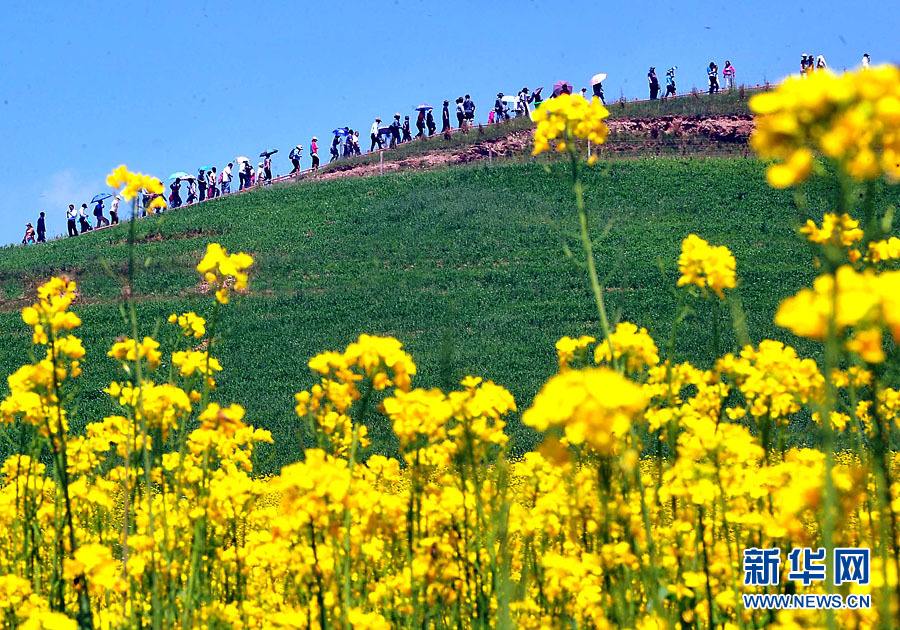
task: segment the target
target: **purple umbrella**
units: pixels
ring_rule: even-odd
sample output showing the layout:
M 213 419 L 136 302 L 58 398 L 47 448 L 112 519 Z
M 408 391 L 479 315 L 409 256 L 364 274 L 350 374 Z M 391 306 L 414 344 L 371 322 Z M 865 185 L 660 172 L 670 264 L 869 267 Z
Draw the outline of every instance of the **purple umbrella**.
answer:
M 552 96 L 556 97 L 565 92 L 571 94 L 573 90 L 573 86 L 570 82 L 564 81 L 559 81 L 554 84 Z

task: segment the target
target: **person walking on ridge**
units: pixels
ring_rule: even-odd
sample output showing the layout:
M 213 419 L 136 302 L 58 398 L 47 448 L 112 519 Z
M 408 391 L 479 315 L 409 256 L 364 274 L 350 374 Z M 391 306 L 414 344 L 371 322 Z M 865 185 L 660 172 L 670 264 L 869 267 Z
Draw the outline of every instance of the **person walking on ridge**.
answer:
M 380 125 L 381 121 L 380 117 L 376 117 L 370 129 L 370 139 L 371 141 L 370 152 L 374 151 L 376 147 L 380 150 L 383 148 L 380 133 Z
M 109 221 L 106 218 L 103 213 L 103 200 L 101 199 L 96 202 L 93 212 L 96 222 L 96 228 L 102 227 L 105 225 L 109 225 Z
M 22 244 L 24 245 L 29 243 L 34 244 L 35 242 L 35 232 L 34 228 L 30 222 L 27 222 L 25 231 L 24 236 L 22 240 Z
M 417 115 L 417 119 L 416 123 L 417 131 L 415 138 L 419 138 L 424 137 L 425 133 L 426 124 L 425 123 L 425 109 L 420 109 Z
M 76 223 L 76 219 L 77 215 L 74 204 L 69 204 L 68 208 L 66 212 L 68 237 L 73 237 L 78 235 L 78 231 Z
M 458 122 L 458 129 L 465 131 L 466 126 L 465 121 L 464 101 L 463 97 L 458 97 L 456 100 L 456 114 Z
M 172 184 L 170 184 L 169 206 L 174 209 L 174 208 L 178 208 L 182 205 L 182 200 L 180 194 L 180 185 L 181 181 L 180 178 L 176 178 Z M 96 215 L 96 209 L 95 212 Z
M 734 89 L 736 71 L 730 60 L 726 60 L 724 68 L 722 73 L 725 80 L 726 89 L 730 91 Z
M 42 243 L 46 242 L 46 232 L 45 213 L 46 212 L 42 211 L 39 213 L 39 217 L 37 221 L 37 242 Z
M 404 117 L 404 121 L 402 127 L 402 132 L 403 136 L 402 138 L 402 142 L 410 142 L 412 139 L 409 116 L 408 115 Z
M 222 180 L 222 194 L 230 194 L 230 185 L 233 179 L 232 171 L 233 169 L 233 163 L 230 161 L 222 172 L 221 176 Z
M 449 107 L 449 100 L 444 99 L 442 109 L 442 126 L 441 133 L 446 134 L 450 131 L 451 127 Z
M 648 81 L 650 97 L 650 100 L 656 100 L 658 96 L 660 89 L 660 84 L 654 67 L 650 67 L 648 73 Z
M 312 163 L 312 170 L 317 173 L 320 162 L 318 151 L 318 144 L 317 137 L 313 136 L 311 140 L 311 145 L 310 147 Z
M 666 92 L 664 98 L 673 97 L 677 96 L 677 91 L 675 77 L 675 73 L 678 67 L 674 66 L 667 70 L 666 75 Z
M 436 125 L 433 114 L 433 110 L 429 109 L 426 113 L 426 126 L 428 130 L 428 135 L 433 136 L 436 131 Z
M 84 202 L 79 210 L 78 216 L 80 229 L 81 234 L 92 230 L 88 220 L 87 206 Z
M 709 84 L 708 93 L 713 94 L 719 92 L 718 73 L 718 69 L 717 64 L 713 61 L 711 61 L 708 66 L 707 71 Z
M 466 125 L 471 126 L 474 122 L 476 109 L 476 105 L 469 94 L 466 94 L 463 102 L 463 106 L 465 117 Z
M 197 178 L 199 191 L 199 201 L 203 202 L 206 198 L 207 186 L 208 184 L 205 169 L 199 169 Z

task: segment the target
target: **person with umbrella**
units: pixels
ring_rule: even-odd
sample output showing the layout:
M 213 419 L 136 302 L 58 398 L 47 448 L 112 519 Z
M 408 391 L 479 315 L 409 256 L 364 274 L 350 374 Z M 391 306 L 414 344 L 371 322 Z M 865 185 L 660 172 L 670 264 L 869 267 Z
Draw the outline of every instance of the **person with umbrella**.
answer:
M 318 171 L 319 164 L 320 162 L 318 152 L 317 136 L 313 136 L 311 140 L 311 145 L 310 147 L 312 163 L 312 168 L 314 172 Z
M 267 183 L 272 181 L 272 164 L 271 155 L 278 151 L 267 151 L 264 156 L 263 165 L 265 173 L 265 176 Z
M 45 213 L 46 212 L 42 211 L 39 213 L 39 217 L 37 221 L 37 243 L 44 243 L 46 240 L 46 232 Z
M 245 158 L 241 163 L 242 167 L 240 172 L 243 174 L 243 185 L 244 189 L 250 188 L 253 172 L 253 171 L 249 158 Z
M 424 137 L 426 125 L 425 120 L 425 116 L 426 108 L 420 107 L 418 109 L 417 122 L 416 120 L 417 133 L 415 138 L 419 138 Z
M 535 89 L 532 94 L 530 100 L 533 104 L 535 110 L 538 108 L 542 102 L 542 91 L 543 87 L 542 86 Z
M 650 100 L 656 100 L 658 96 L 660 89 L 660 84 L 654 67 L 650 67 L 648 74 L 648 80 L 650 95 Z
M 446 134 L 450 131 L 451 127 L 449 107 L 449 100 L 444 99 L 442 109 L 442 134 Z
M 172 208 L 180 208 L 182 201 L 180 194 L 180 187 L 181 181 L 180 177 L 176 177 L 170 186 L 169 205 Z
M 66 212 L 67 226 L 68 236 L 71 237 L 78 236 L 78 231 L 76 223 L 76 219 L 77 215 L 74 204 L 69 204 L 68 208 Z
M 600 99 L 601 103 L 605 105 L 605 100 L 604 91 L 602 83 L 606 77 L 606 73 L 599 73 L 592 78 L 592 90 L 593 96 Z
M 109 220 L 105 217 L 103 211 L 104 207 L 103 200 L 108 196 L 98 196 L 94 198 L 96 200 L 93 212 L 96 222 L 96 227 L 99 228 L 109 224 Z
M 79 210 L 79 215 L 78 215 L 81 234 L 92 230 L 88 220 L 87 206 L 84 202 Z

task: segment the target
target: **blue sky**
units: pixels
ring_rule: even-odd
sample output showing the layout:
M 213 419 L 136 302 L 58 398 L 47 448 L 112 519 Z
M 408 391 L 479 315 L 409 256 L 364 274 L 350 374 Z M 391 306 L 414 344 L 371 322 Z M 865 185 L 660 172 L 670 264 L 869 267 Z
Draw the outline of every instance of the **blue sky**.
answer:
M 863 52 L 870 52 L 874 63 L 897 60 L 897 12 L 892 3 L 804 2 L 577 2 L 569 0 L 500 2 L 443 1 L 256 2 L 79 2 L 6 0 L 0 30 L 0 145 L 6 150 L 6 174 L 0 186 L 0 243 L 18 242 L 25 222 L 46 210 L 50 235 L 65 231 L 64 208 L 104 190 L 104 175 L 119 163 L 163 177 L 176 170 L 192 171 L 208 164 L 222 166 L 237 155 L 255 155 L 269 146 L 282 148 L 274 162 L 276 172 L 288 171 L 287 149 L 300 141 L 307 150 L 311 135 L 324 139 L 333 127 L 347 125 L 367 131 L 375 115 L 388 118 L 395 110 L 407 113 L 422 100 L 436 104 L 468 91 L 485 114 L 497 91 L 514 93 L 523 86 L 549 85 L 563 77 L 581 88 L 595 72 L 607 72 L 607 98 L 646 96 L 646 68 L 679 66 L 679 90 L 705 85 L 704 66 L 712 59 L 733 61 L 740 83 L 772 82 L 797 69 L 800 52 L 825 53 L 831 68 L 856 67 Z

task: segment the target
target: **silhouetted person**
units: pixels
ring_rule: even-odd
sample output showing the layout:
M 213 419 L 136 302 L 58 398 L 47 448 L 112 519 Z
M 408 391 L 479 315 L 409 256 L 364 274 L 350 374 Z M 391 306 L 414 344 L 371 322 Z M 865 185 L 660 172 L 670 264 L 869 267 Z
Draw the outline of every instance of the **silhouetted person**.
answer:
M 658 96 L 660 89 L 660 84 L 654 67 L 650 67 L 648 74 L 648 80 L 650 95 L 650 100 L 656 100 Z
M 45 212 L 41 211 L 38 218 L 37 223 L 37 242 L 42 243 L 46 241 L 46 235 Z

